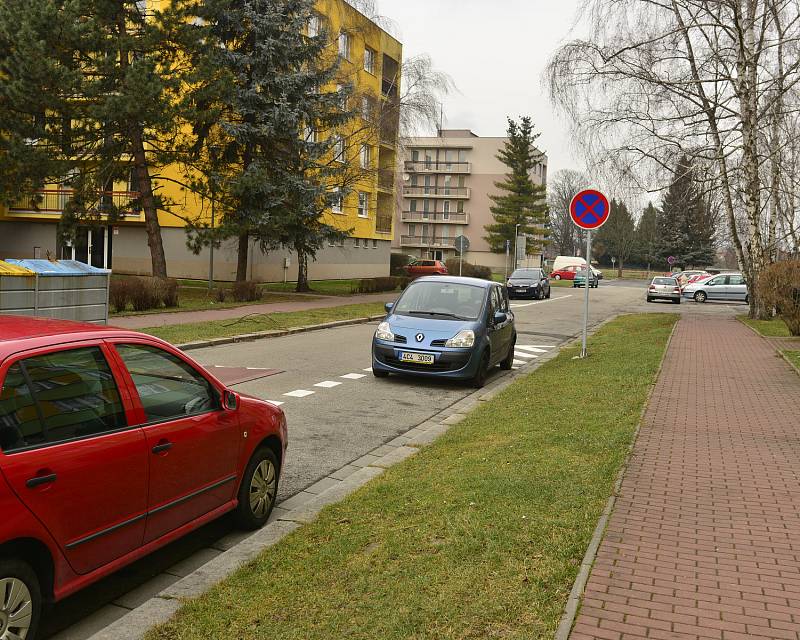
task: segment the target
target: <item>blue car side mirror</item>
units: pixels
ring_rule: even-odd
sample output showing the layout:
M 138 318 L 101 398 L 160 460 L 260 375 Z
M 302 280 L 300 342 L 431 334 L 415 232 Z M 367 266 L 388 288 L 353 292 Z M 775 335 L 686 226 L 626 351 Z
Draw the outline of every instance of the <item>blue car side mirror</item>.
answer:
M 391 313 L 392 310 L 394 306 L 394 303 L 390 302 L 386 302 L 388 303 L 385 303 L 385 309 L 387 313 Z
M 508 316 L 505 312 L 499 311 L 495 313 L 494 318 L 494 323 L 497 324 L 501 324 L 507 321 L 508 317 Z

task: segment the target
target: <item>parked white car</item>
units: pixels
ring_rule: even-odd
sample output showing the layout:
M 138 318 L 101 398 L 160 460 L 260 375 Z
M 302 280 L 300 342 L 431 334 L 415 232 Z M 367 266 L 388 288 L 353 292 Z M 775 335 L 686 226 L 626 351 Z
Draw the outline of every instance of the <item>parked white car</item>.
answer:
M 698 282 L 689 284 L 683 288 L 682 294 L 684 298 L 691 299 L 697 302 L 705 302 L 709 300 L 723 300 L 749 303 L 749 298 L 747 286 L 744 276 L 740 273 L 727 273 L 717 275 L 712 278 Z

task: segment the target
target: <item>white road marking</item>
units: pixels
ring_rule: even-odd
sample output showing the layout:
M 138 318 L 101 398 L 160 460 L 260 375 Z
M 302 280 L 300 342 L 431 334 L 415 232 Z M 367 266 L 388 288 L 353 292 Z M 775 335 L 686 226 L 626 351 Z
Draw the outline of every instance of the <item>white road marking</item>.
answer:
M 366 377 L 364 374 L 350 373 L 343 375 L 339 377 L 344 378 L 342 379 L 357 380 Z
M 284 404 L 284 402 L 279 401 L 267 400 L 267 402 L 274 405 L 275 406 L 280 406 Z
M 515 351 L 514 355 L 518 358 L 524 358 L 529 359 L 534 358 L 538 358 L 538 356 L 533 354 L 523 352 L 519 351 Z
M 264 371 L 268 371 L 269 369 L 257 367 L 246 367 L 247 370 Z
M 525 361 L 514 359 L 513 362 L 513 364 L 519 366 L 527 364 Z
M 314 385 L 315 387 L 326 388 L 332 388 L 340 385 L 343 383 L 336 381 L 322 381 L 324 382 L 317 383 Z
M 315 393 L 314 391 L 304 390 L 300 389 L 283 394 L 284 396 L 298 398 L 302 398 L 306 397 Z
M 547 346 L 549 347 L 543 348 L 540 346 L 519 345 L 515 345 L 515 350 L 522 350 L 531 352 L 536 353 L 546 353 L 547 349 L 551 349 L 554 347 Z
M 522 308 L 554 301 L 562 300 L 573 297 L 571 294 L 570 295 L 562 296 L 557 297 L 544 300 L 523 304 L 512 304 L 510 305 L 512 309 L 518 308 Z
M 363 371 L 367 372 L 371 372 L 373 371 L 372 367 L 368 367 L 368 368 L 363 369 Z

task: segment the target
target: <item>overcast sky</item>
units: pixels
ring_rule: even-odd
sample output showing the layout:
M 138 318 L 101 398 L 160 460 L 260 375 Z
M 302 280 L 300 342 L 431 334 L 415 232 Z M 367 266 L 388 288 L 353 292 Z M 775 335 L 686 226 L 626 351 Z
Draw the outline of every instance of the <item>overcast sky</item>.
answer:
M 392 32 L 404 44 L 404 58 L 426 53 L 432 57 L 435 66 L 452 77 L 458 90 L 445 100 L 445 128 L 469 128 L 481 136 L 504 136 L 507 116 L 530 115 L 541 135 L 536 145 L 548 153 L 549 175 L 562 168 L 581 169 L 581 163 L 573 156 L 565 124 L 556 117 L 541 84 L 542 73 L 553 51 L 568 36 L 576 15 L 579 0 L 560 0 L 545 2 L 526 0 L 377 0 L 378 12 L 393 22 Z

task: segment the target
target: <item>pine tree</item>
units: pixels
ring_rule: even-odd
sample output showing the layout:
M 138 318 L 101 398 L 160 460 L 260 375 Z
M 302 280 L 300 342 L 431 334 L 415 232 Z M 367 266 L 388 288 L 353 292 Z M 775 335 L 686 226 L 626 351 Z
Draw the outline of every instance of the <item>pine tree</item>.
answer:
M 659 240 L 658 218 L 659 212 L 650 201 L 643 211 L 638 221 L 636 229 L 636 244 L 635 253 L 638 260 L 643 264 L 647 264 L 647 271 L 650 271 L 652 262 L 656 257 L 656 252 Z
M 298 264 L 298 291 L 308 290 L 307 260 L 314 258 L 325 242 L 339 241 L 349 233 L 324 221 L 334 202 L 346 197 L 364 173 L 354 160 L 363 139 L 345 135 L 356 114 L 352 98 L 352 87 L 344 82 L 335 93 L 329 87 L 337 78 L 338 60 L 330 55 L 329 36 L 323 32 L 312 38 L 304 34 L 314 6 L 313 0 L 223 0 L 214 7 L 209 35 L 218 46 L 208 48 L 209 66 L 218 70 L 220 79 L 199 89 L 197 103 L 202 104 L 205 121 L 200 128 L 198 149 L 219 148 L 221 161 L 215 171 L 205 171 L 204 182 L 214 179 L 224 189 L 222 226 L 214 231 L 198 221 L 191 231 L 191 245 L 196 248 L 211 241 L 229 237 L 238 239 L 237 280 L 246 280 L 249 239 L 255 240 L 265 252 L 280 245 L 295 251 Z
M 659 255 L 665 259 L 671 255 L 676 258 L 676 264 L 686 267 L 705 265 L 713 262 L 715 253 L 714 246 L 715 223 L 710 207 L 700 193 L 696 183 L 694 166 L 688 157 L 683 157 L 677 164 L 671 184 L 664 198 L 661 215 L 658 222 L 660 241 Z
M 636 240 L 635 223 L 625 203 L 612 199 L 610 205 L 611 211 L 608 219 L 596 234 L 597 243 L 603 245 L 606 253 L 616 258 L 617 262 L 618 276 L 621 277 L 625 262 L 634 250 Z
M 70 112 L 69 96 L 78 95 L 81 75 L 70 49 L 84 36 L 75 4 L 58 0 L 6 0 L 0 4 L 0 140 L 0 201 L 8 205 L 25 196 L 31 196 L 46 184 L 62 180 L 76 163 L 71 156 L 69 136 Z
M 548 220 L 546 200 L 546 186 L 534 184 L 531 175 L 535 166 L 543 160 L 543 154 L 535 148 L 534 143 L 540 134 L 534 134 L 531 118 L 525 115 L 519 123 L 509 118 L 507 134 L 508 138 L 497 158 L 510 169 L 504 181 L 495 183 L 495 187 L 504 193 L 490 196 L 495 205 L 490 208 L 495 223 L 484 226 L 487 234 L 484 238 L 494 253 L 505 253 L 507 240 L 513 242 L 518 224 L 518 234 L 528 236 L 527 250 L 529 254 L 541 250 L 546 243 L 549 232 L 546 226 Z

